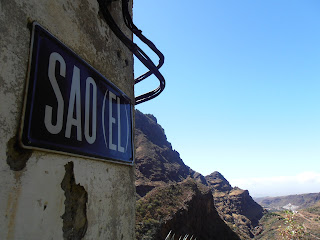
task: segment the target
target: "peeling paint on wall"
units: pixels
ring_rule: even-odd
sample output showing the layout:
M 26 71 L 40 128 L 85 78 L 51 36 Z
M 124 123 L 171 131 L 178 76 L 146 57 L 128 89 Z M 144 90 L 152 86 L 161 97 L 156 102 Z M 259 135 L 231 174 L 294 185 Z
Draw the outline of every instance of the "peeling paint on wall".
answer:
M 64 190 L 66 199 L 64 203 L 65 205 L 65 212 L 62 217 L 63 221 L 63 235 L 64 239 L 69 240 L 76 240 L 81 239 L 84 237 L 87 230 L 88 223 L 87 218 L 87 207 L 88 195 L 84 187 L 79 184 L 76 184 L 75 179 L 73 168 L 74 166 L 73 162 L 70 162 L 65 165 L 65 175 L 61 184 L 61 188 Z

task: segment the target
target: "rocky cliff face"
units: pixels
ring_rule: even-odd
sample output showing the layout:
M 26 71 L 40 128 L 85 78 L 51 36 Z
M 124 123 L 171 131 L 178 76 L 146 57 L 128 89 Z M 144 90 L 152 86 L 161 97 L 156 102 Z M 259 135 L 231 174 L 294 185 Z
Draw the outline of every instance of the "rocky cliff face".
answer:
M 171 145 L 167 140 L 164 131 L 160 125 L 158 125 L 155 117 L 149 114 L 145 115 L 137 110 L 135 115 L 136 121 L 135 138 L 136 152 L 135 158 L 136 168 L 136 191 L 140 198 L 155 187 L 163 186 L 169 183 L 179 182 L 185 179 L 194 173 L 189 167 L 185 165 L 180 157 L 178 152 L 172 149 Z
M 148 193 L 145 197 L 137 201 L 137 239 L 145 239 L 162 240 L 166 238 L 167 234 L 171 231 L 176 234 L 176 240 L 179 236 L 188 234 L 198 239 L 217 239 L 221 240 L 226 239 L 240 239 L 224 222 L 219 216 L 215 208 L 211 192 L 207 187 L 190 178 L 182 182 L 157 188 Z
M 184 164 L 177 151 L 173 150 L 171 145 L 167 140 L 163 129 L 157 122 L 156 118 L 151 115 L 146 115 L 136 110 L 136 129 L 135 133 L 136 155 L 136 188 L 138 201 L 137 206 L 137 239 L 160 239 L 171 230 L 176 231 L 180 236 L 186 234 L 192 234 L 200 239 L 236 239 L 234 234 L 229 233 L 231 227 L 236 232 L 244 239 L 248 239 L 253 237 L 253 229 L 257 224 L 262 215 L 262 208 L 256 203 L 252 199 L 247 191 L 232 187 L 229 183 L 219 172 L 215 172 L 205 177 L 194 171 Z M 187 180 L 189 188 L 183 185 L 179 185 Z M 179 191 L 172 191 L 173 186 L 178 186 Z M 191 180 L 198 183 L 192 187 L 190 183 Z M 223 234 L 216 229 L 223 229 Z M 171 194 L 164 194 L 170 190 Z M 161 215 L 164 211 L 167 214 Z M 205 226 L 200 227 L 201 223 Z
M 208 185 L 211 189 L 214 192 L 218 191 L 223 192 L 231 191 L 232 190 L 232 186 L 229 183 L 223 176 L 223 175 L 216 171 L 205 177 L 205 179 Z
M 243 190 L 237 187 L 232 188 L 228 181 L 218 172 L 213 172 L 213 173 L 205 177 L 212 192 L 215 201 L 215 205 L 219 214 L 224 221 L 243 239 L 253 238 L 255 231 L 255 227 L 258 226 L 260 220 L 264 213 L 264 211 L 262 207 L 254 201 L 247 190 Z

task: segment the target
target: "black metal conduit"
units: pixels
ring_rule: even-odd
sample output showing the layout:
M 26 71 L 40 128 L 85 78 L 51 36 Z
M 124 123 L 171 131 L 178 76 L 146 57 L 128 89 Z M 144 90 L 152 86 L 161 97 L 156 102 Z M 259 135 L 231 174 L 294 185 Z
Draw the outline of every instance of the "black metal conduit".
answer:
M 156 53 L 159 58 L 159 62 L 157 67 L 153 62 L 143 50 L 139 47 L 124 34 L 118 26 L 109 12 L 108 7 L 110 0 L 97 0 L 99 4 L 100 9 L 107 23 L 113 32 L 138 59 L 149 69 L 149 71 L 135 79 L 135 85 L 148 77 L 153 74 L 157 77 L 160 83 L 158 87 L 151 91 L 141 95 L 135 97 L 135 105 L 148 101 L 156 97 L 164 90 L 165 86 L 165 80 L 163 76 L 159 71 L 159 68 L 163 65 L 164 61 L 164 56 L 156 47 L 153 43 L 142 34 L 142 31 L 137 28 L 134 24 L 128 9 L 128 4 L 129 0 L 122 0 L 122 13 L 124 21 L 126 25 L 130 30 L 134 34 L 143 42 L 154 52 Z

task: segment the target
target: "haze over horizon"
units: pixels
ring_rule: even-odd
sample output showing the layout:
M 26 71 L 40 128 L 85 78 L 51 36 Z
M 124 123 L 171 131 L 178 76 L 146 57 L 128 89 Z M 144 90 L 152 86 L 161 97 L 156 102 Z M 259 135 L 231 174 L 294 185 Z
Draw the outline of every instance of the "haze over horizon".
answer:
M 133 9 L 134 13 L 134 22 L 165 56 L 164 66 L 160 70 L 166 80 L 166 88 L 157 98 L 137 106 L 140 111 L 153 114 L 164 129 L 168 140 L 179 153 L 185 164 L 203 175 L 218 171 L 234 186 L 249 190 L 251 196 L 276 196 L 320 191 L 320 67 L 320 34 L 318 30 L 320 25 L 320 2 L 313 0 L 309 1 L 287 0 L 254 1 L 250 0 L 212 1 L 207 0 L 197 3 L 186 1 L 171 1 L 165 0 L 160 2 L 150 1 L 135 1 Z M 136 85 L 136 96 L 159 86 L 155 77 Z M 135 58 L 135 75 L 137 76 L 147 71 Z M 156 63 L 158 59 L 151 54 Z M 144 46 L 136 40 L 139 46 Z

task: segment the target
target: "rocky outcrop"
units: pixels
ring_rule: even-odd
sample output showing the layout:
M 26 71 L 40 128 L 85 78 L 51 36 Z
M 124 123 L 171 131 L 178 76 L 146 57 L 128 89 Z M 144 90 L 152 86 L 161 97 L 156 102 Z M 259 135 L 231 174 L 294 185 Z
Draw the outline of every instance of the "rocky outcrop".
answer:
M 176 237 L 188 235 L 198 239 L 227 240 L 240 239 L 227 225 L 220 217 L 215 208 L 213 198 L 210 190 L 205 186 L 190 178 L 182 182 L 155 189 L 142 198 L 137 203 L 137 239 L 145 239 L 164 240 L 170 231 L 174 232 Z
M 135 137 L 136 153 L 135 157 L 136 171 L 136 191 L 139 196 L 142 197 L 148 192 L 156 187 L 163 186 L 169 183 L 179 182 L 182 181 L 194 173 L 189 167 L 184 164 L 178 152 L 172 149 L 171 145 L 167 140 L 162 127 L 157 122 L 156 118 L 151 115 L 145 115 L 139 111 L 136 111 L 135 115 L 136 121 Z
M 141 131 L 147 138 L 150 142 L 160 147 L 162 147 L 166 146 L 171 149 L 171 145 L 167 140 L 164 130 L 157 122 L 157 120 L 153 115 L 149 114 L 145 114 L 141 113 L 138 109 L 135 112 L 135 128 Z
M 223 176 L 223 175 L 216 171 L 205 177 L 206 182 L 207 180 L 208 185 L 211 189 L 213 192 L 218 191 L 227 192 L 225 191 L 230 191 L 232 190 L 232 186 L 229 183 Z
M 219 214 L 224 221 L 228 223 L 231 228 L 243 239 L 248 239 L 254 237 L 255 227 L 258 226 L 260 220 L 264 213 L 264 211 L 262 207 L 254 201 L 247 190 L 243 190 L 237 187 L 232 188 L 228 181 L 219 173 L 219 172 L 215 172 L 205 177 L 213 193 L 213 196 L 215 201 L 215 205 Z

